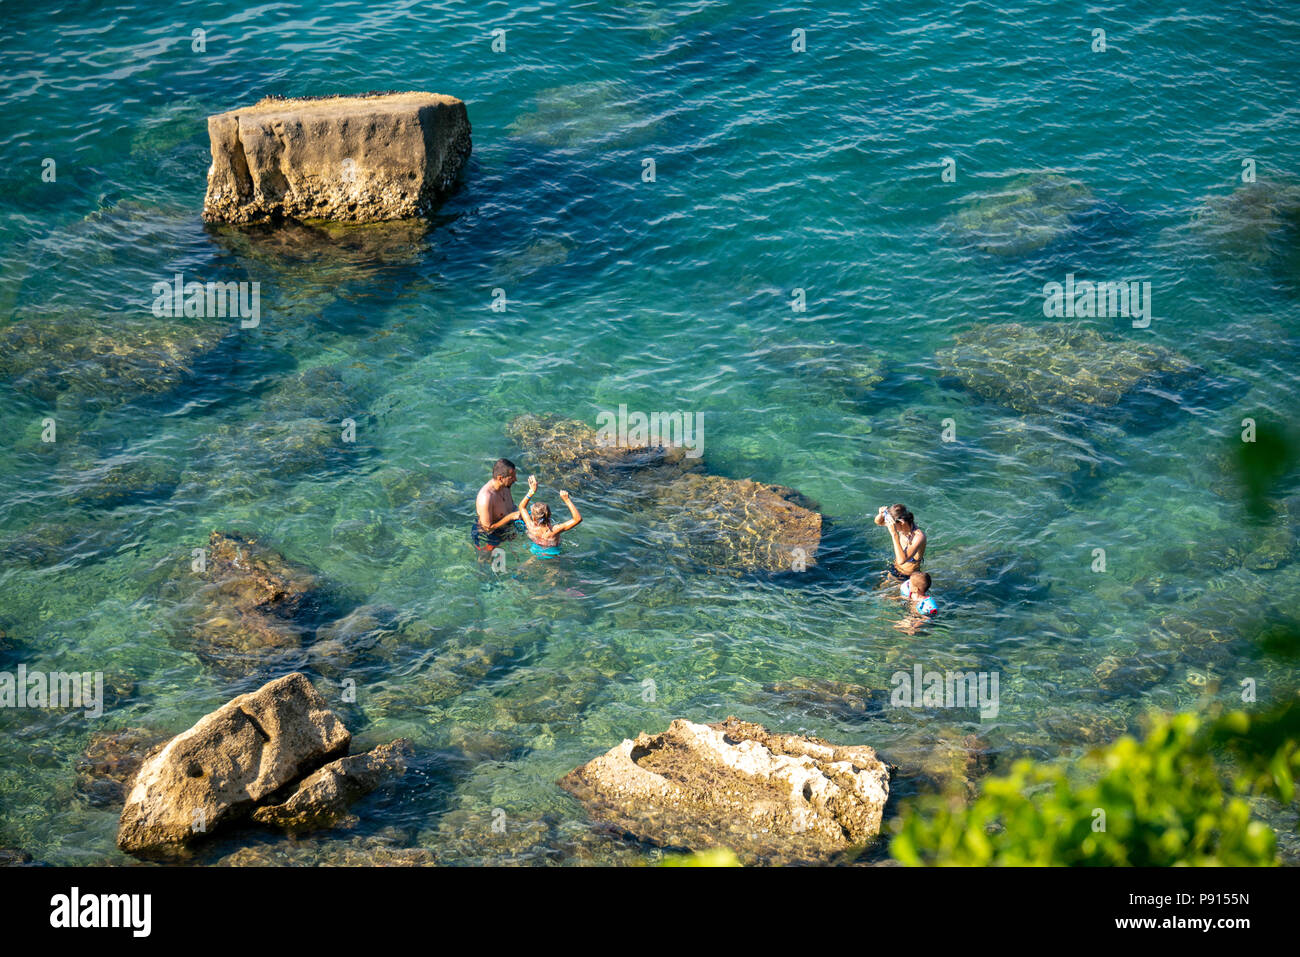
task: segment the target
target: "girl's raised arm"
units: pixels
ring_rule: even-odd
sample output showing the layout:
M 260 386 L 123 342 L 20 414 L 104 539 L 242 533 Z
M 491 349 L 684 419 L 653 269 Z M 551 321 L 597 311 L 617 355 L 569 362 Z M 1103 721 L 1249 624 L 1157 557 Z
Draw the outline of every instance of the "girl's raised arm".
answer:
M 580 524 L 582 520 L 580 513 L 571 500 L 570 495 L 566 490 L 559 493 L 561 498 L 570 511 L 571 516 L 570 520 L 554 528 L 555 533 L 563 532 L 573 528 Z

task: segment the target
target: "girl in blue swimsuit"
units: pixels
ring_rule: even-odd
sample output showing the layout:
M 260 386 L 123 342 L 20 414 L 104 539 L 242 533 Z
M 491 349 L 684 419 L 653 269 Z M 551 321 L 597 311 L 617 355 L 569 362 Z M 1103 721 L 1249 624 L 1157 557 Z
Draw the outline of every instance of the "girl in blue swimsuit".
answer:
M 568 491 L 560 491 L 560 496 L 570 511 L 571 519 L 559 525 L 552 525 L 549 506 L 544 503 L 529 503 L 538 488 L 535 476 L 529 475 L 529 491 L 519 504 L 519 515 L 525 526 L 525 530 L 530 540 L 530 551 L 536 556 L 546 559 L 558 557 L 561 553 L 559 536 L 580 524 L 583 518 L 573 504 Z

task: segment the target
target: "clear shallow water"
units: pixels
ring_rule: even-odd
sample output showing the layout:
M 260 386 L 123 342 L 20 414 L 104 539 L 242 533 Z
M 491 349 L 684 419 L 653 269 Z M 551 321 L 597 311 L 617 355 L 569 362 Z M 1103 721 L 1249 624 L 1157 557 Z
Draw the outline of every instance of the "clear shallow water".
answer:
M 184 625 L 165 585 L 213 528 L 247 530 L 329 579 L 348 602 L 398 609 L 402 647 L 356 666 L 359 702 L 338 705 L 363 745 L 406 734 L 421 750 L 410 788 L 363 804 L 357 832 L 258 845 L 269 860 L 341 859 L 353 838 L 434 851 L 442 862 L 649 861 L 650 852 L 598 832 L 553 781 L 627 735 L 731 714 L 909 756 L 946 737 L 976 733 L 1000 762 L 1022 755 L 1070 762 L 1150 709 L 1203 706 L 1188 670 L 1259 680 L 1262 701 L 1291 687 L 1287 667 L 1256 655 L 1248 636 L 1293 612 L 1300 581 L 1288 511 L 1261 556 L 1223 459 L 1245 416 L 1288 423 L 1297 409 L 1295 281 L 1216 243 L 1196 211 L 1239 186 L 1242 157 L 1255 158 L 1261 180 L 1297 173 L 1294 68 L 1300 36 L 1284 5 L 1234 12 L 1201 2 L 1169 15 L 1046 3 L 999 11 L 985 5 L 852 7 L 721 4 L 446 5 L 270 4 L 234 15 L 212 4 L 4 12 L 0 305 L 6 322 L 85 311 L 108 322 L 147 317 L 153 283 L 171 277 L 260 280 L 263 324 L 233 337 L 175 394 L 97 409 L 3 393 L 0 527 L 10 547 L 0 577 L 7 667 L 106 671 L 122 700 L 95 724 L 75 714 L 0 711 L 0 842 L 54 863 L 115 862 L 116 809 L 89 807 L 74 794 L 74 763 L 92 731 L 140 725 L 175 732 L 249 685 L 215 675 L 172 639 Z M 527 564 L 517 544 L 499 577 L 466 543 L 473 499 L 516 414 L 553 412 L 587 421 L 623 402 L 633 409 L 702 412 L 710 470 L 792 486 L 819 504 L 829 529 L 822 565 L 804 577 L 732 576 L 693 566 L 608 496 L 572 489 L 587 519 L 557 564 Z M 263 96 L 426 88 L 466 100 L 476 143 L 464 184 L 427 235 L 274 248 L 205 229 L 199 218 L 208 160 L 204 116 Z M 1111 338 L 1171 347 L 1206 371 L 1195 389 L 1129 401 L 1118 414 L 1022 414 L 964 391 L 935 359 L 961 333 L 989 322 L 1042 323 L 1041 288 L 1067 275 L 1151 281 L 1156 319 L 1146 331 L 1119 320 L 1092 323 Z M 979 725 L 938 710 L 838 717 L 763 689 L 774 682 L 819 677 L 879 688 L 915 664 L 1001 671 L 1001 713 Z M 953 231 L 971 196 L 1047 168 L 1084 183 L 1092 199 L 1057 242 L 1019 256 L 987 255 Z M 887 540 L 864 513 L 903 500 L 927 529 L 941 620 L 910 639 L 876 589 Z M 346 415 L 359 422 L 356 446 L 302 454 L 265 439 L 268 423 Z M 170 467 L 163 485 L 106 506 L 78 495 L 93 462 Z M 880 382 L 863 389 L 808 369 L 801 346 L 883 363 Z M 1102 687 L 1094 671 L 1107 655 L 1155 660 L 1159 677 Z M 55 412 L 61 433 L 54 450 L 39 443 L 40 419 Z M 330 388 L 294 385 L 308 370 L 325 370 Z M 1107 29 L 1109 52 L 1089 51 L 1092 28 Z M 791 29 L 808 30 L 808 52 L 790 52 Z M 507 28 L 507 53 L 490 52 L 492 28 Z M 206 55 L 190 52 L 194 27 L 208 29 Z M 214 860 L 251 839 L 244 834 L 206 852 Z M 489 310 L 493 288 L 507 290 L 508 312 Z M 806 289 L 808 312 L 791 313 L 792 289 Z M 957 160 L 957 182 L 941 181 L 942 157 Z M 57 182 L 41 182 L 42 158 L 56 159 Z M 657 181 L 641 182 L 642 158 L 656 159 Z M 313 674 L 335 701 L 339 675 Z M 1096 547 L 1107 549 L 1107 572 L 1090 571 Z M 957 442 L 939 441 L 945 418 L 956 421 Z M 895 809 L 919 788 L 900 781 Z

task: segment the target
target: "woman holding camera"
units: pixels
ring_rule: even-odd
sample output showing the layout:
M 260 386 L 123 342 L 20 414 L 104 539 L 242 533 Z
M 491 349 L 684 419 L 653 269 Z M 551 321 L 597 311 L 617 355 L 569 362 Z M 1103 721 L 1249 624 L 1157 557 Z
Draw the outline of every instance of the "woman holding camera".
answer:
M 874 518 L 875 524 L 885 526 L 890 533 L 894 554 L 889 573 L 895 581 L 907 581 L 912 573 L 920 569 L 927 542 L 925 533 L 916 526 L 914 516 L 902 503 L 886 507 L 881 507 Z

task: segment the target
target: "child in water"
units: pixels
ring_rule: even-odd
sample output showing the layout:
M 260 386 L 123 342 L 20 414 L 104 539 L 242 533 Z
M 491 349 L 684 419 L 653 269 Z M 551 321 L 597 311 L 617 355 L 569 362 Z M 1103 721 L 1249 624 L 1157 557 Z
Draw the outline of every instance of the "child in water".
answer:
M 929 594 L 931 583 L 931 577 L 928 573 L 917 571 L 910 575 L 908 579 L 900 585 L 899 594 L 907 602 L 910 615 L 896 626 L 912 635 L 923 622 L 937 615 L 937 604 Z
M 559 525 L 552 525 L 549 506 L 540 502 L 529 504 L 537 489 L 537 481 L 534 475 L 529 475 L 529 491 L 520 502 L 518 512 L 530 541 L 530 551 L 540 558 L 554 558 L 560 555 L 560 535 L 580 524 L 582 520 L 567 491 L 560 491 L 560 496 L 570 511 L 570 519 Z

